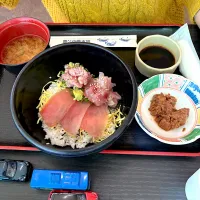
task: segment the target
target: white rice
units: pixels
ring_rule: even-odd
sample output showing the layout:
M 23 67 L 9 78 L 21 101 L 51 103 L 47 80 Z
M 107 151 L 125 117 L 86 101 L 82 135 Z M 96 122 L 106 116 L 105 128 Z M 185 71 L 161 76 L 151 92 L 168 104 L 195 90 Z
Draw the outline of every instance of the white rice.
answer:
M 85 132 L 80 136 L 81 135 L 72 136 L 66 133 L 66 132 L 59 124 L 55 127 L 52 128 L 48 127 L 43 121 L 42 126 L 43 128 L 46 133 L 45 139 L 50 140 L 51 144 L 54 145 L 60 146 L 62 147 L 66 146 L 70 146 L 74 149 L 75 148 L 83 148 L 92 141 L 92 137 L 90 136 Z

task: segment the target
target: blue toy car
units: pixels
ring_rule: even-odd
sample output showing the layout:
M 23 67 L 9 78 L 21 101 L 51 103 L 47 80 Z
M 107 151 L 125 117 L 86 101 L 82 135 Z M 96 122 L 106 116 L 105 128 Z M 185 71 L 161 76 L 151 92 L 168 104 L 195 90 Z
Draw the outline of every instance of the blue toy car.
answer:
M 85 190 L 89 189 L 90 185 L 89 176 L 88 172 L 77 172 L 69 171 L 49 170 L 34 170 L 32 176 L 30 185 L 32 188 L 41 189 L 50 189 L 48 190 L 57 189 L 77 190 Z

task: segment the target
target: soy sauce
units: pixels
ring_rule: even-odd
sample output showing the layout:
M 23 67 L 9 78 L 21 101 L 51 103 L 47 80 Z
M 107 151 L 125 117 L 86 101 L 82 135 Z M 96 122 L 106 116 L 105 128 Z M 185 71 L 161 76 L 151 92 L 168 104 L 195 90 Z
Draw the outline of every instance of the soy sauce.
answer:
M 172 53 L 166 49 L 160 46 L 150 46 L 145 48 L 138 54 L 144 63 L 152 67 L 157 68 L 168 68 L 174 65 L 175 63 L 175 59 Z

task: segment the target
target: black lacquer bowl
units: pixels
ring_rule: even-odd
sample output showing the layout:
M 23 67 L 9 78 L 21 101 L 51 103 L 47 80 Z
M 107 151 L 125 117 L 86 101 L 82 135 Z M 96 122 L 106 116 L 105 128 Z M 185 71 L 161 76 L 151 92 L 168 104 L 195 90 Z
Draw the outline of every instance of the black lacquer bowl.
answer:
M 133 120 L 137 105 L 137 86 L 134 75 L 131 69 L 117 56 L 114 53 L 107 49 L 97 45 L 85 43 L 69 43 L 56 46 L 52 48 L 48 49 L 41 53 L 29 62 L 25 66 L 17 77 L 12 90 L 10 103 L 12 116 L 17 127 L 21 134 L 33 145 L 49 154 L 68 157 L 76 157 L 98 152 L 108 147 L 116 140 L 117 140 Z M 120 102 L 123 111 L 126 115 L 126 117 L 122 124 L 115 132 L 115 133 L 100 143 L 88 145 L 87 147 L 80 149 L 73 149 L 70 147 L 61 147 L 49 145 L 45 139 L 45 133 L 42 128 L 41 124 L 37 124 L 38 115 L 38 111 L 36 108 L 39 102 L 39 98 L 41 94 L 41 91 L 44 85 L 51 80 L 57 79 L 57 75 L 59 71 L 64 69 L 64 65 L 70 62 L 79 62 L 93 74 L 98 77 L 99 72 L 104 72 L 105 75 L 112 77 L 112 82 L 116 83 L 116 87 L 113 89 L 116 91 L 122 96 L 122 100 Z

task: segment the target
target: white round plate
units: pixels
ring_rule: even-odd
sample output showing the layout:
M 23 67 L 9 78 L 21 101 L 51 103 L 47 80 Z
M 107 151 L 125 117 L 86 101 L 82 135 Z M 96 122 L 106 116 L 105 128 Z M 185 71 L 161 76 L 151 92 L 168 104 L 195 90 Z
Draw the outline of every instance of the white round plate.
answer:
M 141 128 L 150 136 L 164 143 L 178 145 L 188 144 L 197 140 L 200 136 L 200 89 L 198 85 L 187 79 L 181 76 L 174 74 L 161 74 L 152 77 L 142 82 L 138 88 L 138 105 L 137 110 L 135 116 L 136 120 Z M 177 98 L 177 102 L 176 107 L 177 109 L 182 108 L 189 108 L 190 110 L 189 116 L 185 126 L 169 131 L 165 131 L 160 128 L 156 123 L 148 110 L 152 98 L 154 94 L 160 94 L 161 92 L 165 94 L 169 94 L 168 93 Z

